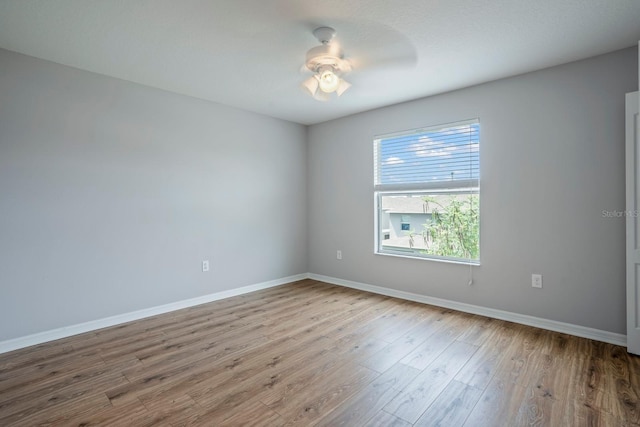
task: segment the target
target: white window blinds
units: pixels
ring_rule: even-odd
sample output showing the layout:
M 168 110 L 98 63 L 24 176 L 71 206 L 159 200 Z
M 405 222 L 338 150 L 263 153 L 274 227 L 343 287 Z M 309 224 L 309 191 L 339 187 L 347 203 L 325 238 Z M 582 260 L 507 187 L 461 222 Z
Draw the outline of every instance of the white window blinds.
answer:
M 478 187 L 479 173 L 479 120 L 469 120 L 445 125 L 418 129 L 410 131 L 380 136 L 374 140 L 375 172 L 375 189 L 379 191 L 403 189 L 458 188 Z

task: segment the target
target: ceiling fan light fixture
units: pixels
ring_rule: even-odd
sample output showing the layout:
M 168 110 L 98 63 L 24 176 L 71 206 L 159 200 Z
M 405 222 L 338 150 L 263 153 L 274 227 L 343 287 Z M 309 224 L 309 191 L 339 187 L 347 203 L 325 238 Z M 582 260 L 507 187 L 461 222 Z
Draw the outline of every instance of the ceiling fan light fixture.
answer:
M 336 94 L 339 96 L 341 96 L 345 91 L 351 87 L 351 84 L 343 79 L 340 79 L 340 82 L 336 90 Z
M 313 33 L 321 44 L 309 50 L 306 55 L 305 69 L 312 72 L 313 76 L 304 81 L 302 85 L 315 99 L 325 101 L 330 99 L 330 94 L 335 92 L 339 97 L 352 85 L 344 80 L 340 77 L 352 70 L 350 60 L 345 59 L 339 44 L 331 41 L 335 35 L 335 30 L 329 27 L 318 27 Z
M 319 86 L 322 91 L 326 93 L 331 93 L 337 90 L 340 85 L 341 81 L 340 77 L 337 76 L 332 67 L 323 67 L 323 69 L 319 70 Z
M 325 102 L 330 100 L 330 94 L 322 91 L 323 90 L 317 90 L 315 94 L 314 93 L 313 98 L 319 101 Z
M 307 79 L 302 83 L 302 86 L 308 91 L 311 96 L 314 96 L 317 91 L 318 91 L 319 85 L 319 78 L 317 75 L 313 75 Z

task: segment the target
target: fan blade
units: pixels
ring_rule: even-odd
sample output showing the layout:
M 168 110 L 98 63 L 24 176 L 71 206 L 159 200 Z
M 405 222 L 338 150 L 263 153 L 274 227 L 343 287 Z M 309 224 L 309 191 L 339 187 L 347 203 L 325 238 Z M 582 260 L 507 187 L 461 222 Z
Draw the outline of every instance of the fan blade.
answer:
M 337 29 L 338 40 L 344 45 L 345 53 L 349 59 L 350 64 L 356 72 L 366 68 L 397 68 L 412 67 L 416 65 L 418 61 L 417 49 L 413 40 L 406 35 L 392 27 L 379 23 L 355 20 L 343 25 L 333 21 L 329 23 Z
M 351 87 L 351 84 L 343 79 L 341 79 L 337 89 L 336 90 L 337 95 L 340 96 L 348 89 Z
M 357 70 L 371 69 L 401 68 L 411 68 L 416 66 L 417 62 L 417 55 L 411 54 L 402 55 L 401 53 L 396 55 L 390 55 L 386 57 L 382 57 L 353 60 L 351 62 L 352 67 Z
M 318 89 L 319 83 L 318 78 L 315 74 L 303 82 L 302 85 L 309 93 L 310 95 L 314 96 Z

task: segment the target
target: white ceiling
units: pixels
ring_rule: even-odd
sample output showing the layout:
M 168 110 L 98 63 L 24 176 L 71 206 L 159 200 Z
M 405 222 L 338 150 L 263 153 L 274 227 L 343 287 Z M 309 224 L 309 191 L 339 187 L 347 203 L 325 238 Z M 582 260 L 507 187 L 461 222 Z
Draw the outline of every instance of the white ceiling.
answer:
M 250 0 L 1 0 L 0 5 L 0 47 L 63 64 L 303 124 L 312 124 L 383 106 L 439 93 L 576 60 L 636 45 L 640 37 L 640 0 Z M 300 72 L 307 50 L 319 44 L 311 32 L 316 26 L 333 26 L 346 55 L 362 65 L 345 77 L 354 85 L 343 96 L 324 103 L 314 100 L 302 91 L 300 84 L 307 76 Z

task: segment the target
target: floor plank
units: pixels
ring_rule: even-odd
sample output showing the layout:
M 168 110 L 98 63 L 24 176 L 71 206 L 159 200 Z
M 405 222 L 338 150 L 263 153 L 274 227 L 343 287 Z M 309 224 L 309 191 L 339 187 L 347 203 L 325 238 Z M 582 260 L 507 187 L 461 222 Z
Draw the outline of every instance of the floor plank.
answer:
M 403 390 L 392 402 L 385 406 L 384 410 L 414 424 L 452 380 L 458 372 L 476 352 L 477 346 L 457 341 L 451 344 L 409 384 Z
M 443 391 L 415 423 L 414 426 L 461 426 L 479 399 L 483 390 L 454 380 L 450 382 Z

